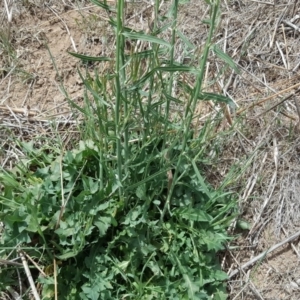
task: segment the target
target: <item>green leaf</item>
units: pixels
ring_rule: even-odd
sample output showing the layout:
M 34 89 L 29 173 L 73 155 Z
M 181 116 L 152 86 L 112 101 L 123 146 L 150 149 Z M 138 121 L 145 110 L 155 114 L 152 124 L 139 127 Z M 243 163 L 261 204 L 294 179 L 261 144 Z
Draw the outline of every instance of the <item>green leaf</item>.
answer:
M 159 49 L 156 54 L 153 50 L 148 50 L 137 52 L 135 52 L 129 55 L 126 55 L 126 58 L 136 58 L 145 59 L 150 57 L 154 55 L 161 55 L 166 54 L 166 50 L 164 49 Z
M 198 299 L 195 294 L 196 293 L 199 291 L 199 284 L 195 284 L 197 283 L 193 282 L 193 278 L 191 277 L 187 274 L 183 274 L 183 277 L 185 281 L 185 285 L 186 285 L 189 297 L 189 299 L 194 300 Z
M 136 196 L 140 199 L 142 200 L 146 200 L 146 197 L 145 184 L 141 184 L 141 185 L 137 187 L 136 192 Z
M 154 43 L 166 46 L 169 48 L 171 48 L 171 44 L 164 40 L 163 40 L 151 35 L 149 35 L 142 33 L 126 32 L 121 33 L 126 37 L 130 39 L 138 40 L 147 42 L 152 43 Z
M 212 48 L 213 52 L 221 59 L 226 63 L 233 69 L 234 69 L 237 74 L 241 73 L 240 72 L 236 64 L 232 59 L 232 58 L 225 53 L 215 44 Z
M 98 300 L 100 295 L 99 290 L 94 287 L 96 286 L 91 287 L 87 286 L 83 286 L 82 289 L 85 294 L 88 298 L 85 299 Z
M 97 211 L 103 211 L 107 209 L 110 205 L 111 204 L 107 201 L 97 206 Z
M 110 104 L 105 101 L 93 87 L 91 86 L 90 81 L 91 80 L 84 79 L 80 71 L 78 70 L 79 75 L 84 83 L 86 88 L 87 88 L 88 92 L 89 90 L 98 102 L 99 100 L 99 103 L 103 104 L 109 107 L 110 107 Z
M 200 210 L 201 209 L 188 208 L 178 209 L 178 215 L 184 219 L 192 221 L 206 222 L 210 222 L 212 219 L 212 217 L 205 212 Z
M 29 154 L 32 154 L 30 153 L 34 152 L 34 148 L 33 145 L 34 147 L 33 141 L 28 141 L 30 142 L 22 142 L 21 144 L 25 151 Z
M 250 223 L 244 220 L 240 219 L 238 219 L 236 225 L 237 228 L 244 230 L 250 230 L 251 228 L 251 227 Z
M 169 169 L 168 165 L 165 169 L 162 169 L 151 175 L 150 175 L 146 178 L 138 182 L 131 184 L 128 188 L 129 190 L 134 189 L 140 185 L 155 179 L 156 179 L 157 177 L 158 179 L 161 174 L 166 174 L 166 173 Z
M 180 65 L 174 64 L 173 65 L 169 65 L 160 67 L 157 67 L 156 70 L 164 72 L 171 72 L 169 73 L 176 72 L 192 72 L 196 73 L 198 71 L 194 68 L 189 66 L 184 65 Z
M 205 245 L 208 251 L 219 251 L 224 249 L 224 244 L 227 240 L 227 237 L 223 234 L 215 232 L 209 231 L 203 231 L 201 238 L 201 242 Z
M 151 33 L 155 36 L 157 36 L 163 33 L 164 31 L 168 31 L 172 25 L 172 22 L 167 22 L 161 27 L 157 28 L 157 30 Z M 167 21 L 167 18 L 162 18 L 166 21 Z
M 154 69 L 150 71 L 139 80 L 135 82 L 134 83 L 131 87 L 127 88 L 128 91 L 130 91 L 140 88 L 141 85 L 148 81 L 148 79 L 150 79 L 155 73 L 155 69 Z
M 204 101 L 208 101 L 210 100 L 218 102 L 223 102 L 230 105 L 230 106 L 234 107 L 235 105 L 233 101 L 228 97 L 219 94 L 211 93 L 207 93 L 203 92 L 199 94 L 198 98 Z
M 61 260 L 65 260 L 76 256 L 78 253 L 74 251 L 69 251 L 61 255 L 57 255 L 56 257 Z
M 211 194 L 209 192 L 209 190 L 206 184 L 205 183 L 204 179 L 200 173 L 194 159 L 190 162 L 192 162 L 192 165 L 198 180 L 201 186 L 202 187 L 205 194 L 207 195 Z
M 166 91 L 163 91 L 164 96 L 166 97 L 168 101 L 173 102 L 179 104 L 183 104 L 183 101 L 170 95 L 171 94 L 166 93 Z
M 108 229 L 111 225 L 111 217 L 99 216 L 98 218 L 94 220 L 94 225 L 97 226 L 97 227 L 99 231 L 99 237 L 105 236 L 106 233 Z
M 82 176 L 82 180 L 84 185 L 84 190 L 88 192 L 88 194 L 95 194 L 99 189 L 99 185 L 98 181 L 93 180 L 93 178 L 84 176 Z
M 16 210 L 13 214 L 5 216 L 3 222 L 4 220 L 5 225 L 11 227 L 9 228 L 13 228 L 14 225 L 18 225 L 19 227 L 20 232 L 24 230 L 27 226 L 27 221 L 26 223 L 27 216 L 27 212 L 23 209 L 25 208 L 20 207 L 20 209 Z
M 111 58 L 107 57 L 96 57 L 84 55 L 72 52 L 67 52 L 71 55 L 82 60 L 83 61 L 111 61 Z
M 227 300 L 228 298 L 228 294 L 227 294 L 222 291 L 218 291 L 214 294 L 214 298 L 212 299 L 217 300 Z
M 28 231 L 33 232 L 37 232 L 39 227 L 39 222 L 37 221 L 39 221 L 36 217 L 36 215 L 31 215 L 31 214 L 27 216 L 26 221 L 28 225 L 27 228 Z
M 182 40 L 188 48 L 189 50 L 193 50 L 196 49 L 196 46 L 191 43 L 188 39 L 181 31 L 178 30 L 176 31 L 178 35 Z
M 203 19 L 202 22 L 204 24 L 211 26 L 211 19 Z M 209 2 L 209 0 L 205 0 L 205 2 L 209 4 L 211 4 L 207 2 Z
M 105 2 L 101 2 L 97 0 L 91 0 L 91 2 L 104 9 L 109 12 L 115 12 L 116 10 L 112 7 L 108 5 L 105 3 L 106 1 Z
M 15 179 L 14 176 L 9 174 L 10 173 L 5 172 L 5 174 L 0 173 L 0 180 L 1 184 L 2 184 L 6 186 L 12 187 L 16 189 L 20 189 L 20 187 L 23 191 L 21 184 L 20 186 L 20 182 Z
M 216 270 L 213 275 L 214 275 L 215 280 L 222 281 L 224 281 L 228 279 L 228 275 L 224 272 L 220 270 Z
M 198 71 L 194 68 L 189 66 L 177 64 L 174 63 L 173 65 L 168 65 L 154 68 L 141 78 L 141 79 L 134 83 L 134 85 L 127 90 L 132 90 L 138 88 L 139 86 L 147 81 L 157 72 L 167 72 L 171 73 L 176 72 L 190 72 L 197 73 Z
M 75 234 L 75 232 L 74 228 L 58 228 L 59 229 L 55 230 L 55 233 L 61 237 L 66 237 L 71 236 Z

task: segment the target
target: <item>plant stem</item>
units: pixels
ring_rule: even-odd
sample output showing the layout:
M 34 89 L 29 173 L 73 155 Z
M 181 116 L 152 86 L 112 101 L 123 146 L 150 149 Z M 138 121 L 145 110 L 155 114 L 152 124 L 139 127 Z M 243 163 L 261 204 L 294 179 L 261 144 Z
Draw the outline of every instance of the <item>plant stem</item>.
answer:
M 116 138 L 117 160 L 117 171 L 118 181 L 122 183 L 122 167 L 123 163 L 122 156 L 121 132 L 120 119 L 120 112 L 122 108 L 122 98 L 121 83 L 125 83 L 124 82 L 123 55 L 124 45 L 122 33 L 123 27 L 123 20 L 124 0 L 119 0 L 117 7 L 117 23 L 116 46 L 116 72 L 115 76 L 116 80 L 115 79 L 116 87 L 116 95 L 115 118 L 115 130 Z M 123 189 L 119 188 L 119 194 L 121 198 L 122 190 Z
M 160 222 L 163 222 L 164 217 L 167 209 L 170 205 L 170 201 L 172 197 L 173 191 L 177 181 L 179 169 L 182 161 L 182 157 L 185 155 L 186 147 L 189 137 L 190 137 L 189 132 L 193 117 L 193 113 L 195 110 L 199 93 L 200 93 L 202 86 L 208 55 L 211 45 L 213 34 L 215 30 L 215 26 L 218 10 L 219 12 L 219 0 L 217 0 L 213 3 L 211 3 L 211 11 L 210 28 L 207 40 L 204 49 L 204 51 L 199 63 L 200 68 L 198 69 L 200 70 L 197 77 L 197 83 L 191 96 L 191 100 L 187 106 L 185 115 L 186 122 L 184 122 L 184 136 L 182 144 L 182 152 L 178 159 L 175 170 L 172 183 L 170 189 L 169 189 L 167 198 L 161 215 Z

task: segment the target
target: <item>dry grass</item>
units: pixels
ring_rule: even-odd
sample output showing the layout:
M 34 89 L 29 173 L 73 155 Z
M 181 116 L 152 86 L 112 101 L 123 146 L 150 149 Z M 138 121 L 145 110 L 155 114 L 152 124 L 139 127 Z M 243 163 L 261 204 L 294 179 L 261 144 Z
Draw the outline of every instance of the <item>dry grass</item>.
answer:
M 216 58 L 211 59 L 207 73 L 205 85 L 207 90 L 222 93 L 231 97 L 237 105 L 237 109 L 230 111 L 230 118 L 225 119 L 217 130 L 222 131 L 229 127 L 230 119 L 235 125 L 229 138 L 221 144 L 222 154 L 213 168 L 207 167 L 207 176 L 213 184 L 220 184 L 233 162 L 248 160 L 249 164 L 243 178 L 227 184 L 228 188 L 237 190 L 240 195 L 240 213 L 251 225 L 250 233 L 241 235 L 235 244 L 239 248 L 226 254 L 228 270 L 235 269 L 300 230 L 300 206 L 299 202 L 300 188 L 299 135 L 297 101 L 300 101 L 299 84 L 300 72 L 300 4 L 296 1 L 276 1 L 276 5 L 267 2 L 242 0 L 238 1 L 223 1 L 222 20 L 215 40 L 220 48 L 234 59 L 241 71 L 238 76 Z M 82 101 L 82 84 L 75 68 L 84 68 L 79 62 L 68 55 L 66 50 L 95 56 L 99 55 L 110 56 L 113 51 L 113 35 L 106 25 L 107 15 L 87 1 L 65 1 L 51 5 L 44 1 L 9 1 L 14 8 L 12 21 L 8 22 L 5 7 L 1 3 L 0 60 L 0 122 L 1 166 L 11 167 L 13 160 L 23 156 L 12 142 L 13 136 L 25 140 L 31 140 L 42 135 L 62 135 L 63 143 L 68 143 L 70 131 L 76 131 L 75 124 L 78 119 L 69 108 L 65 95 L 60 91 L 60 84 L 64 85 L 70 98 L 80 105 Z M 300 281 L 298 243 L 297 239 L 290 243 L 285 244 L 270 254 L 262 261 L 231 278 L 228 285 L 232 299 L 300 299 Z M 179 30 L 189 38 L 195 49 L 190 49 L 178 42 L 176 51 L 176 60 L 192 64 L 200 53 L 208 30 L 201 22 L 208 13 L 204 1 L 191 0 L 189 4 L 182 6 L 178 17 L 180 25 Z M 128 26 L 147 31 L 151 26 L 152 9 L 149 3 L 127 3 L 126 11 Z M 196 125 L 221 110 L 228 111 L 223 107 L 217 107 L 212 104 L 200 105 L 196 113 L 200 115 Z M 160 10 L 166 10 L 167 6 L 162 6 Z

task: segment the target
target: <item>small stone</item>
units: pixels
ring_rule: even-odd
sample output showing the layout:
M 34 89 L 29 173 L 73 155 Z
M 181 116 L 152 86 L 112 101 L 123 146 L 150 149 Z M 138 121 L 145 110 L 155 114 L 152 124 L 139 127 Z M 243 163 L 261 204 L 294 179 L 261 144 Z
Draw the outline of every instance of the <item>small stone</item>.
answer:
M 290 288 L 293 290 L 298 290 L 299 288 L 298 284 L 296 282 L 292 281 L 290 283 Z
M 40 78 L 36 81 L 36 85 L 41 86 L 44 84 L 44 79 Z

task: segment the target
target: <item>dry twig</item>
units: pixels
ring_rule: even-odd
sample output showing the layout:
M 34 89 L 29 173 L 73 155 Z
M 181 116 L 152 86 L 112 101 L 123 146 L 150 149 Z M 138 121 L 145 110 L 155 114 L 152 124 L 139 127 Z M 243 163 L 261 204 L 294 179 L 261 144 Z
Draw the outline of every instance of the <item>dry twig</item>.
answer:
M 26 260 L 21 250 L 18 251 L 20 257 L 21 257 L 24 269 L 27 276 L 28 281 L 30 285 L 33 295 L 35 299 L 36 300 L 40 300 L 40 297 L 35 286 L 31 273 Z
M 243 265 L 233 271 L 229 274 L 228 273 L 229 278 L 232 278 L 240 272 L 240 271 L 245 269 L 249 267 L 258 261 L 264 258 L 264 257 L 277 249 L 287 243 L 289 243 L 297 239 L 300 235 L 300 231 L 292 235 L 283 241 L 271 247 L 270 249 L 263 252 L 252 259 Z

